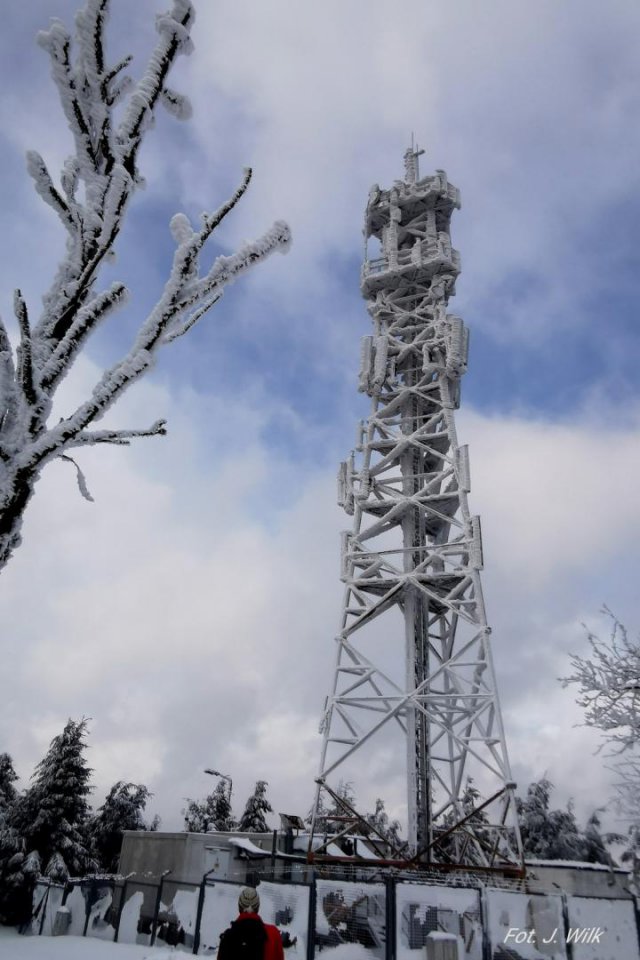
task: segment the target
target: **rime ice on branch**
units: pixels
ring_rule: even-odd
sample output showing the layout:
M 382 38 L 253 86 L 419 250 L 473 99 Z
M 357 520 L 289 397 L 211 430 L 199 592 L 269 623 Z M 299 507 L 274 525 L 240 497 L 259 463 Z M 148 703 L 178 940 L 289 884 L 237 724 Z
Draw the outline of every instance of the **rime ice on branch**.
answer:
M 200 226 L 195 229 L 184 214 L 176 214 L 170 224 L 176 248 L 168 280 L 154 308 L 142 324 L 130 352 L 102 376 L 89 397 L 75 412 L 51 427 L 48 423 L 55 391 L 96 327 L 126 301 L 128 290 L 118 281 L 102 291 L 97 288 L 99 270 L 117 240 L 130 198 L 142 181 L 137 166 L 138 152 L 159 103 L 180 119 L 190 116 L 189 100 L 166 85 L 167 77 L 178 55 L 191 53 L 190 29 L 195 16 L 191 0 L 173 0 L 172 10 L 156 19 L 159 39 L 140 81 L 135 86 L 124 73 L 131 56 L 110 67 L 105 58 L 104 36 L 110 0 L 89 0 L 77 15 L 75 45 L 63 23 L 55 19 L 48 31 L 39 33 L 38 42 L 48 52 L 63 111 L 74 139 L 75 153 L 65 163 L 57 186 L 38 152 L 27 154 L 27 167 L 39 195 L 57 214 L 67 233 L 66 254 L 43 301 L 43 312 L 33 325 L 22 292 L 15 290 L 14 307 L 20 337 L 15 358 L 6 328 L 0 319 L 0 569 L 18 545 L 23 514 L 44 464 L 57 456 L 69 460 L 69 449 L 101 443 L 128 444 L 132 438 L 166 433 L 164 420 L 142 430 L 87 430 L 152 363 L 159 348 L 189 331 L 220 298 L 226 286 L 247 269 L 276 250 L 285 251 L 290 239 L 288 226 L 279 220 L 262 236 L 229 256 L 219 256 L 209 270 L 201 269 L 200 256 L 214 230 L 241 198 L 250 182 L 251 171 L 247 168 L 235 193 L 213 213 L 203 214 Z M 114 108 L 127 97 L 120 123 L 115 123 Z M 77 468 L 80 491 L 89 498 L 81 471 Z

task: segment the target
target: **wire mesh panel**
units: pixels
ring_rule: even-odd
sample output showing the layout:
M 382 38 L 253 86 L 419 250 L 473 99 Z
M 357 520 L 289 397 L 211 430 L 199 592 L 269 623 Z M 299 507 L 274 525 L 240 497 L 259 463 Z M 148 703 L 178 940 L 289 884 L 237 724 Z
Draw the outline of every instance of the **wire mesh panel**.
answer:
M 569 928 L 566 939 L 572 943 L 573 960 L 638 960 L 640 953 L 634 906 L 632 900 L 616 900 L 576 897 L 567 897 Z
M 561 897 L 553 895 L 531 895 L 494 889 L 487 889 L 488 930 L 493 960 L 564 960 L 567 956 Z
M 435 885 L 398 883 L 396 887 L 396 960 L 423 960 L 428 934 L 435 931 L 455 934 L 458 938 L 459 960 L 482 960 L 482 931 L 479 890 L 461 887 L 455 888 Z
M 265 923 L 274 924 L 278 927 L 286 950 L 295 947 L 295 957 L 306 957 L 307 951 L 310 899 L 310 888 L 303 885 L 262 881 L 257 888 L 260 898 L 260 914 Z
M 382 884 L 369 884 L 335 880 L 316 880 L 315 952 L 322 950 L 335 955 L 335 960 L 341 957 L 384 958 L 386 939 L 386 890 Z M 357 945 L 358 949 L 344 949 L 348 945 Z
M 70 910 L 70 922 L 68 930 L 68 934 L 74 936 L 83 936 L 84 928 L 86 917 L 86 903 L 81 884 L 76 884 L 68 893 L 65 902 L 65 906 Z
M 85 936 L 113 942 L 115 935 L 116 915 L 113 900 L 114 886 L 112 882 L 103 882 L 97 881 L 92 883 L 88 891 L 88 917 Z
M 158 885 L 128 882 L 124 894 L 124 903 L 121 910 L 118 932 L 118 942 L 123 943 L 149 945 L 151 941 L 151 937 Z
M 174 881 L 165 881 L 162 890 L 161 898 L 155 930 L 155 946 L 166 944 L 172 946 L 177 951 L 188 953 L 192 953 L 196 927 L 199 892 L 199 887 L 185 884 Z
M 202 956 L 209 955 L 218 948 L 220 935 L 238 915 L 238 897 L 244 885 L 236 883 L 215 881 L 206 883 L 200 930 L 200 944 L 198 954 Z
M 113 881 L 92 880 L 75 883 L 66 896 L 65 905 L 70 910 L 70 923 L 67 931 L 70 935 L 81 936 L 85 934 L 86 926 L 86 936 L 109 941 L 113 941 L 115 934 L 115 914 L 113 908 Z
M 32 934 L 52 935 L 56 912 L 62 904 L 64 890 L 64 886 L 38 881 L 35 886 L 33 896 Z

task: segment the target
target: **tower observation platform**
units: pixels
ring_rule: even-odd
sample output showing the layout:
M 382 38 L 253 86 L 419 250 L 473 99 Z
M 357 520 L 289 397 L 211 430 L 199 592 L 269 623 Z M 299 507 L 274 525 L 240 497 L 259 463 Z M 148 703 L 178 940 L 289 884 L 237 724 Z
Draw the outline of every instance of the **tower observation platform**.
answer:
M 519 871 L 523 863 L 511 775 L 497 693 L 481 581 L 483 558 L 480 518 L 469 512 L 470 473 L 468 447 L 458 443 L 454 414 L 460 403 L 460 380 L 467 368 L 469 336 L 463 321 L 447 311 L 461 263 L 450 237 L 450 216 L 460 205 L 460 194 L 441 170 L 420 179 L 418 165 L 421 151 L 411 148 L 405 154 L 405 176 L 389 189 L 371 188 L 364 218 L 365 257 L 360 284 L 374 328 L 362 341 L 359 389 L 371 398 L 370 415 L 358 425 L 355 451 L 339 466 L 338 499 L 353 524 L 342 536 L 342 578 L 345 588 L 333 680 L 321 723 L 323 742 L 314 823 L 319 820 L 325 791 L 337 802 L 341 783 L 364 784 L 383 797 L 397 783 L 403 766 L 407 787 L 407 843 L 391 850 L 390 858 L 396 862 Z M 359 814 L 345 801 L 342 834 L 352 833 Z M 316 840 L 316 859 L 329 848 Z
M 392 289 L 400 283 L 424 281 L 439 274 L 446 274 L 455 278 L 461 270 L 459 252 L 452 248 L 450 236 L 450 220 L 453 210 L 460 207 L 460 191 L 448 182 L 445 172 L 440 170 L 434 175 L 425 177 L 416 182 L 399 181 L 389 190 L 382 190 L 376 185 L 371 189 L 365 217 L 365 238 L 376 238 L 381 244 L 381 256 L 368 260 L 366 249 L 361 278 L 362 293 L 368 297 L 383 289 Z

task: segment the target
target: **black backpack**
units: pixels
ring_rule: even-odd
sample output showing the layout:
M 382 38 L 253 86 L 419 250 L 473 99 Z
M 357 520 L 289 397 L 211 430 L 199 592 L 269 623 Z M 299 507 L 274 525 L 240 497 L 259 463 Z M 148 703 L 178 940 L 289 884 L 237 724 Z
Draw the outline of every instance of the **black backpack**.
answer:
M 257 917 L 233 921 L 230 928 L 223 932 L 220 939 L 220 945 L 217 956 L 217 960 L 263 960 L 265 945 L 268 938 L 262 921 Z

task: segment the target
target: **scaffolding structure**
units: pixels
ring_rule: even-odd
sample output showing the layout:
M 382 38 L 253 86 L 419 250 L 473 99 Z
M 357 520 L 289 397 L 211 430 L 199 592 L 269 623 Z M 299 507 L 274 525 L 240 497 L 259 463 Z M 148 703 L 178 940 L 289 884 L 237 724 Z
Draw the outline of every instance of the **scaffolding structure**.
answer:
M 314 821 L 316 859 L 329 854 L 329 842 L 317 844 L 324 794 L 340 807 L 340 782 L 356 782 L 353 774 L 396 763 L 397 750 L 406 750 L 408 846 L 402 853 L 394 849 L 391 856 L 422 864 L 462 865 L 485 869 L 522 869 L 522 853 L 512 781 L 497 693 L 480 578 L 483 562 L 480 520 L 469 512 L 470 471 L 467 446 L 458 444 L 454 415 L 460 401 L 460 380 L 467 367 L 469 333 L 462 320 L 446 311 L 460 268 L 459 253 L 451 247 L 450 218 L 461 197 L 442 170 L 420 179 L 418 148 L 405 153 L 405 177 L 387 190 L 371 188 L 365 216 L 365 254 L 360 286 L 373 322 L 373 334 L 363 337 L 359 389 L 371 396 L 371 415 L 359 424 L 356 449 L 339 468 L 339 503 L 353 519 L 352 529 L 342 535 L 342 575 L 345 591 L 333 686 L 321 722 L 323 742 Z M 340 834 L 353 833 L 359 817 L 345 800 Z

